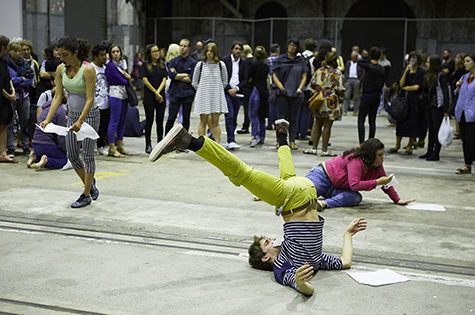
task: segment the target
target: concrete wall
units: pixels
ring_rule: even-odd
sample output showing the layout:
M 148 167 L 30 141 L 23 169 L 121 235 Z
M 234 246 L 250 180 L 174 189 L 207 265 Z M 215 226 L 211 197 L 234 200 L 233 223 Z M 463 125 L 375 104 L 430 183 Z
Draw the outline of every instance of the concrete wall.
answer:
M 16 37 L 23 37 L 23 32 L 22 19 L 23 21 L 22 12 L 22 0 L 0 0 L 0 8 L 2 8 L 0 11 L 0 34 L 8 37 L 10 40 Z
M 34 50 L 42 60 L 41 51 L 52 42 L 61 37 L 64 36 L 64 0 L 55 0 L 50 1 L 49 25 L 48 26 L 47 0 L 24 0 L 23 20 L 24 33 L 23 37 L 32 41 Z

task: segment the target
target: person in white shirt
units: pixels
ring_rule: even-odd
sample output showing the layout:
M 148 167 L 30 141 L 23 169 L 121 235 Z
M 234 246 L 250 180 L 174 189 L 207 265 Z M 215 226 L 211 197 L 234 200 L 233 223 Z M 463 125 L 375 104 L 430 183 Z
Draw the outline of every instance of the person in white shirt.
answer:
M 344 103 L 343 107 L 344 115 L 346 115 L 349 110 L 350 100 L 353 95 L 354 103 L 353 115 L 355 116 L 358 114 L 360 98 L 360 88 L 361 86 L 360 81 L 365 71 L 358 64 L 358 52 L 352 50 L 351 56 L 351 60 L 347 61 L 344 74 L 344 80 L 346 91 Z
M 106 146 L 108 145 L 107 140 L 107 134 L 110 117 L 110 108 L 108 99 L 109 91 L 109 86 L 105 74 L 105 64 L 107 60 L 107 46 L 103 44 L 97 44 L 92 48 L 93 62 L 90 64 L 94 67 L 96 74 L 96 80 L 94 98 L 94 106 L 98 106 L 100 113 L 99 137 L 97 140 L 97 144 L 98 152 L 102 155 L 107 155 L 108 153 Z

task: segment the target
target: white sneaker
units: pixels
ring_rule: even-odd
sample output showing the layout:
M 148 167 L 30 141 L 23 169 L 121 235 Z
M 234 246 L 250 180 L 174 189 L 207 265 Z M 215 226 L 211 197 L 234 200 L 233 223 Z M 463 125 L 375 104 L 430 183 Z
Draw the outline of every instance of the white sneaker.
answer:
M 98 153 L 101 155 L 108 155 L 108 148 L 104 147 L 100 147 L 102 148 L 98 148 Z
M 232 142 L 230 143 L 226 143 L 226 149 L 229 150 L 239 149 L 240 147 L 236 142 Z
M 65 164 L 61 170 L 64 170 L 62 171 L 66 170 L 71 169 L 73 168 L 71 162 L 68 160 L 66 164 Z

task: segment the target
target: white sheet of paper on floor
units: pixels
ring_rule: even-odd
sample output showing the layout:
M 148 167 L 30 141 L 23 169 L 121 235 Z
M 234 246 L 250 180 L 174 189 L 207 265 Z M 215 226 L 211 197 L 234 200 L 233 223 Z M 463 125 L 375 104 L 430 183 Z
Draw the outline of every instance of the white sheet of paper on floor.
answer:
M 365 284 L 373 286 L 379 286 L 409 281 L 410 279 L 395 272 L 391 270 L 387 269 L 382 269 L 375 271 L 367 272 L 351 271 L 347 271 L 347 274 L 356 281 L 361 284 Z
M 411 210 L 416 210 L 435 211 L 446 211 L 446 208 L 443 206 L 438 204 L 434 204 L 422 203 L 412 202 L 414 203 L 409 203 L 406 207 Z
M 75 132 L 78 141 L 82 141 L 86 138 L 97 139 L 99 138 L 99 136 L 92 126 L 86 123 L 83 123 L 79 132 Z M 43 129 L 37 124 L 35 125 L 45 132 L 50 133 L 55 133 L 62 136 L 66 136 L 70 128 L 53 124 L 54 123 L 50 123 Z

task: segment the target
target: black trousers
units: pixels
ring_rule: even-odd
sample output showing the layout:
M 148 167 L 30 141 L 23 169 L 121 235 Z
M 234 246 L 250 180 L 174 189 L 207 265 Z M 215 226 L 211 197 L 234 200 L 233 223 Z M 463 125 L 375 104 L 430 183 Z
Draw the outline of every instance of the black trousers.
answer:
M 110 119 L 110 108 L 106 108 L 108 109 L 101 109 L 99 110 L 100 114 L 100 121 L 98 133 L 99 137 L 97 140 L 97 148 L 101 148 L 107 145 L 107 141 L 108 127 Z
M 370 94 L 363 94 L 362 97 L 358 114 L 358 131 L 359 143 L 362 144 L 365 140 L 365 125 L 366 116 L 369 116 L 369 138 L 374 138 L 376 130 L 376 122 L 377 110 L 379 105 L 380 99 L 380 93 L 372 93 Z
M 154 120 L 155 115 L 156 128 L 157 138 L 157 143 L 161 141 L 163 137 L 164 128 L 163 127 L 164 119 L 164 115 L 166 107 L 166 102 L 165 97 L 163 101 L 164 102 L 160 103 L 156 100 L 144 102 L 145 118 L 146 116 L 145 127 L 145 137 L 146 145 L 151 145 L 151 133 L 152 127 Z
M 428 143 L 427 157 L 431 156 L 435 157 L 439 157 L 440 149 L 441 149 L 441 145 L 438 140 L 438 134 L 440 126 L 444 117 L 444 113 L 442 108 L 431 108 L 426 110 L 426 119 L 429 132 Z
M 463 144 L 463 148 L 464 160 L 466 165 L 471 165 L 475 157 L 475 122 L 466 122 L 464 113 L 462 113 L 461 120 L 459 123 L 460 129 L 460 134 Z
M 277 98 L 278 117 L 285 119 L 290 122 L 289 133 L 290 133 L 289 138 L 289 142 L 295 142 L 296 135 L 297 131 L 297 116 L 299 109 L 300 105 L 303 101 L 303 95 L 295 97 L 290 97 L 282 95 L 278 95 Z

